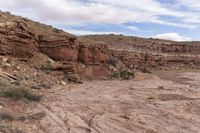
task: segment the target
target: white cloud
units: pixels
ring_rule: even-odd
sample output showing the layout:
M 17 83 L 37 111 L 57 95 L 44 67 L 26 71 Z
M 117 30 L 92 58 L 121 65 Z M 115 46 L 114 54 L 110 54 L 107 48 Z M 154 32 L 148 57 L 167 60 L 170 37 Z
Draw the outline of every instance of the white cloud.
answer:
M 181 5 L 191 9 L 192 10 L 200 10 L 200 1 L 198 0 L 177 0 L 177 4 L 178 2 L 180 6 Z
M 128 29 L 135 31 L 139 31 L 139 28 L 135 26 L 127 26 Z
M 10 11 L 26 17 L 50 24 L 58 25 L 59 24 L 73 25 L 77 25 L 85 23 L 93 23 L 116 24 L 120 24 L 130 22 L 139 22 L 156 23 L 164 25 L 168 25 L 178 27 L 193 28 L 199 25 L 200 20 L 199 16 L 199 12 L 185 12 L 170 8 L 170 6 L 167 6 L 161 3 L 156 0 L 99 0 L 89 0 L 83 2 L 82 0 L 0 0 L 0 9 L 4 10 L 8 10 Z M 161 16 L 169 16 L 177 18 L 179 22 L 175 22 L 167 19 L 162 18 Z M 190 0 L 179 0 L 183 3 Z M 198 0 L 192 0 L 197 1 Z
M 117 35 L 124 34 L 126 33 L 120 32 L 100 32 L 85 30 L 81 30 L 67 29 L 63 29 L 66 31 L 76 35 L 95 35 L 108 34 L 116 34 Z
M 164 34 L 160 34 L 153 37 L 154 38 L 163 39 L 167 40 L 180 41 L 189 41 L 193 40 L 189 37 L 182 36 L 177 33 L 162 33 Z

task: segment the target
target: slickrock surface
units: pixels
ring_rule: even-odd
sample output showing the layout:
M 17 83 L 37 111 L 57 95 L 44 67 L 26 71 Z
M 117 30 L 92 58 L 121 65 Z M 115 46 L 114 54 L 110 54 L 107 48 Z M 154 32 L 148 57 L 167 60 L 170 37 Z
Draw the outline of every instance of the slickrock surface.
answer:
M 17 122 L 12 125 L 19 125 L 22 129 L 28 133 L 98 133 L 131 133 L 135 132 L 140 133 L 170 133 L 174 132 L 181 133 L 198 133 L 200 129 L 200 116 L 199 112 L 200 108 L 200 72 L 173 72 L 175 76 L 169 80 L 170 77 L 163 77 L 164 72 L 160 72 L 156 75 L 150 75 L 138 74 L 135 80 L 127 81 L 120 81 L 116 80 L 110 81 L 102 81 L 86 82 L 80 85 L 68 85 L 65 87 L 58 86 L 50 90 L 43 92 L 45 96 L 41 102 L 37 103 L 32 103 L 23 106 L 26 113 L 29 114 L 34 114 L 40 112 L 44 112 L 47 114 L 39 120 L 26 120 L 20 124 Z M 12 110 L 16 107 L 9 106 L 5 109 Z

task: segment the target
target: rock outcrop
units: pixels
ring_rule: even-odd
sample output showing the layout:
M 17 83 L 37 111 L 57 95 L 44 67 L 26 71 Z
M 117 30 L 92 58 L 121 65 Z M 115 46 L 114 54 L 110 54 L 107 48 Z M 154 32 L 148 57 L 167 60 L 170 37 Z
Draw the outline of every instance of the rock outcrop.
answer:
M 93 40 L 97 42 L 99 41 L 100 42 L 108 44 L 112 56 L 119 59 L 120 61 L 124 63 L 126 67 L 130 68 L 139 69 L 146 67 L 148 67 L 154 69 L 180 69 L 191 68 L 195 69 L 199 68 L 200 64 L 200 42 L 178 42 L 162 40 L 154 39 L 148 39 L 118 35 L 95 35 L 91 36 L 87 36 L 85 37 Z
M 33 31 L 27 27 L 26 23 L 18 21 L 14 22 L 10 22 L 0 23 L 1 24 L 0 29 L 0 54 L 5 55 L 11 55 L 19 57 L 29 57 L 33 56 L 34 52 L 36 52 L 37 43 L 36 43 L 35 39 L 35 35 L 34 31 Z
M 74 70 L 72 77 L 76 77 L 76 73 L 83 74 L 79 76 L 86 74 L 86 77 L 94 77 L 99 75 L 95 75 L 96 68 L 101 68 L 108 70 L 107 67 L 109 59 L 109 55 L 110 53 L 107 45 L 103 44 L 98 44 L 93 42 L 82 40 L 75 36 L 58 29 L 52 28 L 52 27 L 28 20 L 24 18 L 19 17 L 5 13 L 0 13 L 0 55 L 8 55 L 13 56 L 19 58 L 24 58 L 27 60 L 39 53 L 45 54 L 54 60 L 58 62 L 63 65 L 63 69 L 67 64 L 73 64 L 72 66 Z M 84 73 L 80 72 L 80 64 L 84 65 Z
M 117 35 L 92 35 L 90 36 L 85 36 L 86 38 L 91 39 L 98 42 L 103 42 L 107 44 L 108 44 L 111 49 L 115 49 L 131 51 L 138 51 L 160 53 L 167 53 L 174 54 L 172 53 L 179 54 L 186 54 L 199 55 L 200 47 L 200 42 L 178 42 L 166 40 L 152 39 L 151 37 L 150 39 L 134 37 L 129 36 Z
M 109 50 L 107 46 L 108 45 L 102 44 L 93 44 L 87 45 L 81 44 L 80 46 L 78 58 L 79 61 L 85 64 L 108 64 L 109 58 Z
M 76 62 L 78 57 L 78 52 L 79 46 L 75 43 L 76 37 L 65 36 L 55 35 L 39 35 L 38 38 L 38 47 L 41 52 L 46 54 L 53 59 L 57 61 L 65 61 Z
M 136 69 L 140 69 L 144 67 L 146 67 L 151 68 L 156 70 L 163 69 L 183 69 L 188 68 L 199 69 L 200 63 L 200 57 L 195 55 L 190 55 L 190 56 L 182 54 L 183 55 L 170 55 L 156 54 L 145 52 L 147 53 L 135 52 L 128 52 L 113 50 L 111 50 L 111 52 L 112 56 L 117 58 L 123 62 L 126 66 L 126 67 Z
M 118 59 L 129 69 L 139 69 L 145 67 L 149 67 L 154 69 L 175 68 L 178 66 L 183 66 L 195 68 L 199 67 L 200 61 L 200 42 L 181 42 L 181 43 L 170 41 L 151 39 L 147 39 L 110 35 L 79 37 L 40 23 L 16 16 L 0 12 L 0 55 L 7 55 L 22 59 L 27 61 L 34 56 L 40 53 L 44 54 L 53 59 L 57 63 L 61 65 L 62 70 L 52 70 L 61 71 L 70 79 L 79 79 L 78 77 L 93 79 L 97 77 L 110 76 L 109 65 L 110 57 L 114 57 Z M 68 66 L 70 66 L 70 71 Z

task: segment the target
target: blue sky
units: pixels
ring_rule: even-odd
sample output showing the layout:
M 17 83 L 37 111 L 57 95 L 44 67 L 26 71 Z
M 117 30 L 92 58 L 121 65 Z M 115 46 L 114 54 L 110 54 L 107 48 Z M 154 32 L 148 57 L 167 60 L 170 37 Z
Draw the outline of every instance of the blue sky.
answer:
M 9 11 L 12 13 L 19 15 L 38 21 L 55 26 L 55 27 L 63 29 L 68 32 L 79 35 L 94 34 L 107 34 L 111 33 L 128 35 L 144 37 L 150 37 L 175 40 L 180 41 L 200 40 L 200 0 L 9 0 L 3 1 L 0 1 L 0 10 L 5 11 Z

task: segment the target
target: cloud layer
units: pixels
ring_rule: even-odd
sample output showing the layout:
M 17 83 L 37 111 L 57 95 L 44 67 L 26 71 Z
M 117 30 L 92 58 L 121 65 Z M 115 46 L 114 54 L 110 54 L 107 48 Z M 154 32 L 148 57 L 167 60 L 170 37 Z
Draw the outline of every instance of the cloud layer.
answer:
M 175 0 L 178 7 L 174 8 L 169 6 L 169 4 L 164 4 L 156 0 L 142 0 L 138 1 L 128 0 L 105 0 L 107 1 L 99 0 L 26 0 L 28 1 L 22 0 L 7 0 L 5 1 L 0 1 L 0 7 L 5 10 L 10 10 L 14 12 L 19 14 L 23 14 L 29 18 L 32 13 L 32 17 L 41 21 L 53 22 L 57 23 L 59 22 L 63 24 L 64 23 L 68 24 L 98 23 L 119 24 L 129 22 L 149 22 L 162 24 L 167 25 L 184 27 L 188 28 L 192 28 L 198 26 L 200 21 L 200 14 L 198 11 L 194 12 L 193 10 L 182 11 L 178 8 L 185 6 L 189 9 L 195 9 L 200 7 L 200 2 L 197 0 Z M 171 20 L 163 18 L 162 16 L 168 16 L 178 18 L 176 19 L 180 21 L 175 22 Z
M 154 38 L 163 39 L 167 40 L 180 41 L 191 41 L 192 39 L 188 37 L 182 36 L 176 33 L 165 33 L 161 34 L 154 36 Z
M 8 0 L 0 2 L 0 9 L 4 11 L 10 11 L 16 14 L 22 15 L 29 18 L 56 26 L 63 25 L 68 26 L 75 26 L 95 24 L 123 25 L 129 23 L 129 24 L 136 23 L 149 23 L 175 27 L 188 29 L 192 29 L 199 28 L 200 24 L 200 0 L 169 0 L 167 3 L 162 0 L 100 0 Z M 134 25 L 129 25 L 125 28 L 135 31 L 139 31 L 139 28 Z M 70 30 L 75 30 L 74 28 Z

